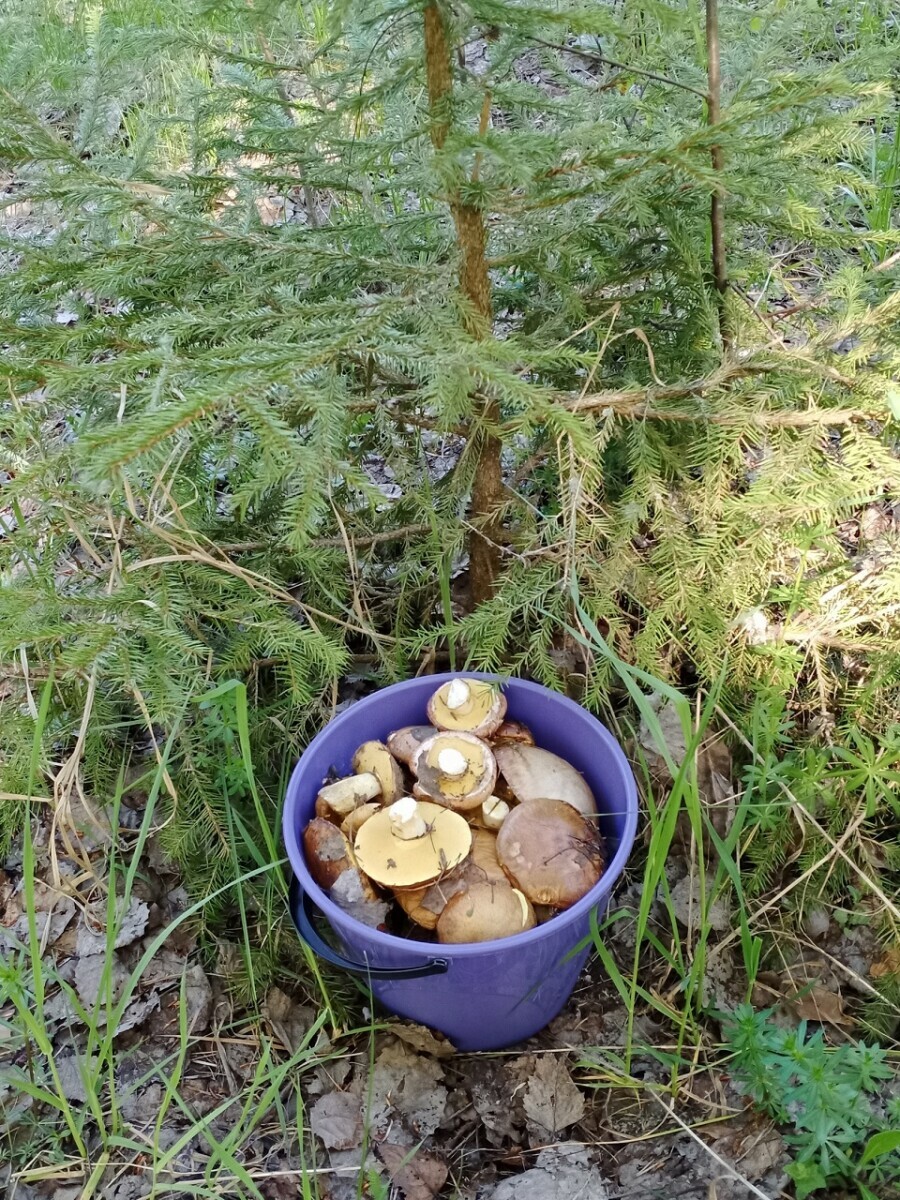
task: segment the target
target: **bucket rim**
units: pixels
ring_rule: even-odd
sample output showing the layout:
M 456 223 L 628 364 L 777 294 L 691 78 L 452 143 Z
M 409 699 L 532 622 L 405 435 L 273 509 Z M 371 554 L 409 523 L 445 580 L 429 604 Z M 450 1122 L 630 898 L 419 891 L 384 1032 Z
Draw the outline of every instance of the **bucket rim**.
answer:
M 501 949 L 513 950 L 562 933 L 565 927 L 586 916 L 605 899 L 624 870 L 636 836 L 639 806 L 635 779 L 621 746 L 601 721 L 582 705 L 536 682 L 490 672 L 462 671 L 420 676 L 381 688 L 356 702 L 322 728 L 309 743 L 295 764 L 287 788 L 282 816 L 282 833 L 291 867 L 304 892 L 309 894 L 337 932 L 346 925 L 377 947 L 409 953 L 411 957 L 433 957 L 437 950 L 447 958 L 471 958 Z M 333 902 L 311 877 L 306 866 L 295 815 L 299 802 L 297 781 L 303 757 L 334 736 L 341 726 L 355 719 L 361 706 L 376 707 L 393 691 L 427 683 L 436 687 L 460 675 L 485 680 L 550 699 L 564 711 L 590 721 L 598 738 L 605 743 L 617 765 L 625 804 L 625 822 L 615 853 L 595 886 L 581 899 L 546 922 L 520 934 L 474 943 L 447 944 L 415 941 L 371 928 L 348 914 Z

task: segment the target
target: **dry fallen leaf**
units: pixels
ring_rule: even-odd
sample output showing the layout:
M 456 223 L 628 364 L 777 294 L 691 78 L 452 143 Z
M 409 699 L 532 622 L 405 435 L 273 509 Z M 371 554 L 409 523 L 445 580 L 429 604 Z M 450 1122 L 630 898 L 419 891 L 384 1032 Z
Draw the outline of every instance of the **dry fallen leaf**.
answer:
M 585 1099 L 573 1082 L 562 1056 L 548 1055 L 539 1058 L 525 1092 L 524 1109 L 529 1122 L 553 1133 L 563 1130 L 576 1123 L 584 1113 Z
M 836 1025 L 851 1026 L 856 1022 L 844 1012 L 842 996 L 829 991 L 820 984 L 814 984 L 808 988 L 785 997 L 785 1001 L 799 1020 L 812 1020 Z
M 120 911 L 117 915 L 115 936 L 112 940 L 113 948 L 118 949 L 129 945 L 142 935 L 146 928 L 149 916 L 149 906 L 144 902 L 133 898 L 124 912 Z M 76 950 L 79 957 L 106 953 L 109 939 L 105 926 L 106 916 L 105 904 L 97 906 L 91 914 L 92 920 L 91 927 L 84 923 L 79 926 Z
M 441 1066 L 434 1058 L 418 1056 L 403 1043 L 394 1043 L 380 1052 L 375 1061 L 370 1088 L 371 1101 L 369 1118 L 373 1129 L 384 1129 L 395 1120 L 397 1113 L 405 1118 L 408 1125 L 420 1136 L 428 1136 L 436 1130 L 444 1115 L 448 1092 L 440 1082 L 443 1077 Z
M 86 1081 L 96 1080 L 97 1070 L 97 1057 L 87 1057 L 77 1054 L 71 1054 L 57 1058 L 55 1064 L 61 1092 L 66 1099 L 73 1102 L 84 1103 L 89 1099 Z
M 153 991 L 147 995 L 134 1000 L 126 1009 L 116 1028 L 116 1034 L 118 1035 L 139 1026 L 153 1013 L 160 1007 L 160 996 L 157 991 Z
M 75 969 L 75 986 L 79 997 L 87 1009 L 93 1009 L 99 1000 L 101 1006 L 106 1005 L 107 1001 L 114 1003 L 121 995 L 129 974 L 115 954 L 110 963 L 105 954 L 86 956 L 78 960 Z
M 397 1038 L 417 1052 L 428 1054 L 440 1058 L 452 1057 L 456 1052 L 455 1046 L 442 1035 L 437 1035 L 426 1027 L 409 1022 L 396 1022 L 390 1026 L 388 1031 L 390 1035 Z
M 492 1193 L 492 1200 L 607 1200 L 608 1192 L 605 1180 L 591 1161 L 586 1149 L 578 1143 L 562 1143 L 557 1146 L 545 1148 L 538 1156 L 534 1167 L 522 1173 L 503 1180 Z
M 312 1131 L 328 1149 L 341 1150 L 353 1149 L 361 1144 L 362 1136 L 362 1122 L 360 1097 L 344 1092 L 332 1092 L 318 1098 L 309 1111 L 309 1124 Z
M 656 734 L 645 719 L 642 719 L 638 736 L 639 743 L 645 752 L 653 773 L 671 777 L 666 760 L 667 754 L 676 767 L 680 766 L 686 754 L 686 740 L 681 720 L 675 707 L 661 695 L 655 693 L 648 697 L 648 704 L 655 710 L 664 745 L 660 745 Z
M 378 1153 L 387 1168 L 393 1182 L 403 1193 L 407 1200 L 433 1200 L 446 1181 L 448 1173 L 447 1167 L 439 1157 L 424 1151 L 385 1143 L 377 1147 Z
M 187 1012 L 187 1025 L 189 1032 L 195 1035 L 204 1032 L 209 1026 L 213 1002 L 212 988 L 205 972 L 200 964 L 193 964 L 185 974 L 185 1001 Z
M 52 946 L 63 933 L 75 914 L 76 908 L 72 899 L 40 880 L 36 880 L 34 886 L 34 923 L 38 939 L 43 945 Z M 20 943 L 27 943 L 29 936 L 29 917 L 24 908 L 24 899 L 20 893 L 10 895 L 7 904 L 7 916 L 0 928 L 0 945 Z M 10 931 L 5 934 L 5 927 Z
M 310 1007 L 298 1005 L 292 998 L 279 988 L 273 986 L 268 992 L 263 1005 L 263 1014 L 269 1021 L 273 1030 L 286 1049 L 292 1053 L 297 1051 L 315 1019 L 315 1011 Z
M 881 958 L 872 963 L 869 974 L 874 980 L 888 976 L 900 975 L 900 946 L 893 946 L 887 950 Z

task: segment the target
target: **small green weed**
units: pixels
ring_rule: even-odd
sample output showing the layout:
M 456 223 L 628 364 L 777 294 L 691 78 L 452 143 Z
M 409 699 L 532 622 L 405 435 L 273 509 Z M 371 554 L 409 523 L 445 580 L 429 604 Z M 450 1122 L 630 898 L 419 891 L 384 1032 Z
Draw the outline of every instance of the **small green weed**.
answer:
M 778 1027 L 769 1020 L 771 1011 L 757 1012 L 743 1005 L 728 1018 L 724 1029 L 735 1056 L 732 1070 L 755 1103 L 780 1123 L 795 1129 L 786 1139 L 796 1155 L 786 1170 L 794 1181 L 798 1200 L 820 1189 L 840 1184 L 855 1184 L 865 1200 L 875 1200 L 875 1189 L 900 1179 L 900 1099 L 883 1099 L 883 1081 L 894 1076 L 884 1049 L 861 1042 L 829 1048 L 820 1029 L 808 1036 L 806 1021 L 790 1031 Z

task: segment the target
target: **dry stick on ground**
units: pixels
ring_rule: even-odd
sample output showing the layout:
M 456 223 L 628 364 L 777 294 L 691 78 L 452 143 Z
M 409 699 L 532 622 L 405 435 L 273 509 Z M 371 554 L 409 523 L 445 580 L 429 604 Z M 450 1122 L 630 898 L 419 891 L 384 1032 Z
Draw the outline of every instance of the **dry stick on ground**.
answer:
M 712 193 L 710 213 L 713 275 L 718 298 L 719 326 L 723 348 L 727 351 L 732 341 L 725 298 L 728 287 L 728 280 L 723 207 L 724 199 L 721 187 L 717 187 Z M 721 86 L 719 30 L 717 0 L 706 0 L 706 29 L 708 72 L 707 116 L 709 125 L 713 127 L 719 123 L 721 107 Z M 724 155 L 720 145 L 714 144 L 711 149 L 712 164 L 715 172 L 721 175 L 724 170 Z
M 501 442 L 495 434 L 487 431 L 499 425 L 499 406 L 493 398 L 481 401 L 481 416 L 486 428 L 478 436 L 472 448 L 475 458 L 470 515 L 475 527 L 470 534 L 470 584 L 473 602 L 477 605 L 491 597 L 501 564 L 500 537 L 503 484 L 501 466 Z M 448 197 L 460 254 L 460 289 L 471 309 L 467 321 L 468 331 L 476 338 L 490 337 L 492 322 L 492 297 L 486 257 L 486 234 L 482 210 L 463 202 L 457 189 Z M 442 13 L 433 0 L 424 9 L 425 62 L 431 121 L 431 140 L 436 151 L 443 150 L 449 131 L 449 105 L 452 93 L 449 49 Z

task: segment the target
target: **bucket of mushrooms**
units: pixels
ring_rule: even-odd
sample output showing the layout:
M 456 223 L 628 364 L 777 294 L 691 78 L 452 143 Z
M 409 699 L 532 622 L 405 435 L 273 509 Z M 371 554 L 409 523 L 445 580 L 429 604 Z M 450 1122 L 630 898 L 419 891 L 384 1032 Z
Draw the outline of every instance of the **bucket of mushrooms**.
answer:
M 633 776 L 619 744 L 599 721 L 576 703 L 533 682 L 470 673 L 421 677 L 386 688 L 352 705 L 314 738 L 293 771 L 285 801 L 282 830 L 294 874 L 290 907 L 302 939 L 321 957 L 363 978 L 385 1008 L 444 1033 L 459 1050 L 495 1049 L 523 1040 L 544 1027 L 563 1007 L 588 956 L 592 915 L 602 916 L 632 846 L 637 822 L 637 795 Z

